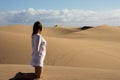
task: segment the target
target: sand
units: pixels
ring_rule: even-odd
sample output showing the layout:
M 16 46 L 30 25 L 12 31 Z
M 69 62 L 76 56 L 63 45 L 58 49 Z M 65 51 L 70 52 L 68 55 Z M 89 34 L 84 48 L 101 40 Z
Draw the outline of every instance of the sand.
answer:
M 44 80 L 120 80 L 120 53 L 119 55 L 120 49 L 120 28 L 116 26 L 102 25 L 101 26 L 97 26 L 93 28 L 85 30 L 80 30 L 80 28 L 62 27 L 63 26 L 55 27 L 44 27 L 42 34 L 45 38 L 47 41 L 47 53 L 45 61 L 45 75 Z M 30 64 L 31 54 L 31 39 L 32 27 L 23 25 L 12 25 L 10 26 L 1 26 L 0 29 L 0 76 L 0 80 L 6 80 L 9 78 L 13 78 L 16 73 L 21 71 L 24 72 L 33 72 L 33 68 L 28 64 Z
M 56 66 L 45 66 L 44 69 L 44 73 L 43 80 L 119 80 L 120 78 L 120 70 L 108 70 L 104 69 L 92 68 L 88 68 L 72 67 Z M 10 65 L 6 64 L 8 65 L 3 64 L 5 65 L 0 65 L 0 80 L 6 80 L 10 79 L 15 76 L 16 73 L 22 71 L 20 72 L 26 73 L 33 72 L 33 68 L 29 65 Z

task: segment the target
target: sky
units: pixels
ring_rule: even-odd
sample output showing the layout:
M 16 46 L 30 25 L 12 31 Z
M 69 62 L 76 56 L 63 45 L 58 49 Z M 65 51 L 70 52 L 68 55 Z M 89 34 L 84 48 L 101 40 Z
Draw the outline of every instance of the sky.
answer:
M 113 25 L 120 25 L 120 4 L 119 6 L 120 0 L 18 0 L 0 0 L 0 25 L 18 24 L 22 24 L 31 25 L 36 21 L 38 20 L 42 22 L 44 26 L 45 25 L 50 25 L 52 26 L 57 24 L 58 25 L 71 25 L 80 26 L 91 25 L 89 26 L 96 25 L 106 24 Z

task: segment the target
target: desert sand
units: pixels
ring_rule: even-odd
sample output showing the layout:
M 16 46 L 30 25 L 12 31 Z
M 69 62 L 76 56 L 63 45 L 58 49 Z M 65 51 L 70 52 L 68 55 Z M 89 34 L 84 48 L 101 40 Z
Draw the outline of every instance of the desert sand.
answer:
M 44 27 L 42 34 L 45 38 L 47 41 L 47 53 L 45 61 L 45 66 L 44 71 L 45 69 L 44 76 L 44 80 L 120 80 L 120 31 L 120 27 L 116 26 L 102 25 L 85 30 L 80 30 L 80 28 L 68 27 L 64 27 L 60 26 L 56 27 Z M 12 25 L 10 26 L 1 26 L 0 29 L 0 80 L 7 80 L 13 77 L 18 72 L 33 72 L 33 68 L 30 66 L 31 52 L 31 38 L 32 28 L 31 26 L 21 25 Z

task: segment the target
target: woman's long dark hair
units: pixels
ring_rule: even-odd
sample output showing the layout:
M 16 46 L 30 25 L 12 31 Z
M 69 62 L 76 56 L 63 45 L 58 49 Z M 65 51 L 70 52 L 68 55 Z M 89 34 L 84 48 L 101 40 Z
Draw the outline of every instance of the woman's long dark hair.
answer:
M 37 34 L 39 30 L 42 31 L 42 24 L 38 21 L 36 21 L 33 26 L 33 29 L 32 36 L 35 34 Z

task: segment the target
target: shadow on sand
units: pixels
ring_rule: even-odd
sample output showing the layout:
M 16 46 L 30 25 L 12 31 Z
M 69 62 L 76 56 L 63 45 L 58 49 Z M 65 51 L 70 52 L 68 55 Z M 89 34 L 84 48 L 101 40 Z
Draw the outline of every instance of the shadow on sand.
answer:
M 35 74 L 33 73 L 25 73 L 20 72 L 16 73 L 16 75 L 12 78 L 8 80 L 34 80 L 35 78 Z

